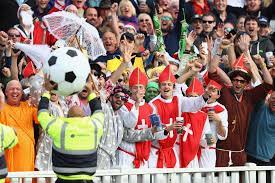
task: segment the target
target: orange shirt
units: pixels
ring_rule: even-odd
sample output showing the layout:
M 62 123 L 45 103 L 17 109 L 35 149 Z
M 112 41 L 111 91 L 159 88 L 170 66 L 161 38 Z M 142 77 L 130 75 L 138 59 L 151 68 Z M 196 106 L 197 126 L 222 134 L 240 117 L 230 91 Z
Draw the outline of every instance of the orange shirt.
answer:
M 34 161 L 35 155 L 34 144 L 35 146 L 34 134 L 33 121 L 37 122 L 37 109 L 33 107 L 29 106 L 28 102 L 20 102 L 20 106 L 12 106 L 5 104 L 3 109 L 0 113 L 0 123 L 11 127 L 15 129 L 17 134 L 18 140 L 18 144 L 13 148 L 5 151 L 6 160 L 8 168 L 8 171 L 34 171 Z

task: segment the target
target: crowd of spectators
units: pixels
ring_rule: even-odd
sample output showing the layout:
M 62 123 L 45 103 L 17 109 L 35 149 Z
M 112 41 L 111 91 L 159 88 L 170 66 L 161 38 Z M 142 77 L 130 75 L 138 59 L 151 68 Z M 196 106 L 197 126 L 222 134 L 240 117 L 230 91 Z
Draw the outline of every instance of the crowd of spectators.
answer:
M 102 103 L 105 115 L 103 135 L 98 150 L 98 168 L 107 169 L 120 167 L 131 168 L 215 167 L 242 166 L 247 162 L 252 162 L 258 165 L 275 165 L 275 124 L 275 94 L 274 90 L 275 66 L 274 50 L 275 38 L 270 22 L 274 17 L 275 2 L 270 0 L 155 0 L 11 0 L 0 2 L 1 9 L 0 14 L 0 83 L 6 98 L 6 105 L 0 113 L 0 123 L 13 127 L 17 132 L 19 143 L 12 150 L 7 150 L 6 157 L 9 171 L 51 170 L 51 140 L 39 126 L 37 118 L 37 108 L 28 91 L 30 84 L 29 80 L 37 74 L 42 75 L 29 58 L 22 52 L 13 48 L 13 43 L 20 42 L 27 44 L 46 44 L 53 48 L 61 42 L 51 34 L 44 23 L 42 17 L 53 12 L 66 11 L 86 19 L 86 21 L 97 29 L 106 50 L 106 55 L 102 55 L 94 60 L 89 60 L 96 87 Z M 87 90 L 85 87 L 80 93 L 66 98 L 51 92 L 50 109 L 52 116 L 67 116 L 70 108 L 76 105 L 81 107 L 85 116 L 91 115 Z M 159 115 L 163 125 L 160 129 L 150 123 L 149 116 L 154 113 Z M 183 56 L 180 53 L 182 40 L 184 44 Z M 184 36 L 185 20 L 187 25 Z M 160 30 L 156 26 L 160 22 Z

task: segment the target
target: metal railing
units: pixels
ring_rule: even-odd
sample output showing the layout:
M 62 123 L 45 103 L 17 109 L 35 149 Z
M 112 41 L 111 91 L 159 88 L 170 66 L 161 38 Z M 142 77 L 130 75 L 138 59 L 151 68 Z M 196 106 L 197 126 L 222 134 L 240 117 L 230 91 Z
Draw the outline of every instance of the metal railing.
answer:
M 184 183 L 240 183 L 238 182 L 247 183 L 263 183 L 268 182 L 275 183 L 275 167 L 267 166 L 263 167 L 259 166 L 246 166 L 242 167 L 227 167 L 208 169 L 182 169 L 178 168 L 166 169 L 120 169 L 102 170 L 98 170 L 94 179 L 94 183 Z M 8 174 L 8 177 L 11 178 L 12 183 L 26 183 L 31 182 L 32 178 L 37 178 L 37 183 L 42 183 L 46 182 L 47 177 L 49 182 L 53 183 L 55 181 L 56 177 L 53 172 L 38 171 L 36 172 L 12 172 Z

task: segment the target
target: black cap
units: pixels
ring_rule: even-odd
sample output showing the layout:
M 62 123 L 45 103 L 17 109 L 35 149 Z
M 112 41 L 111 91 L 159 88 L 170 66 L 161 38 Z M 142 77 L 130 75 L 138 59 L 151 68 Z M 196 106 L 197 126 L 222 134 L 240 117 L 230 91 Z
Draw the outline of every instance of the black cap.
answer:
M 196 19 L 202 20 L 202 16 L 198 14 L 196 14 L 192 16 L 192 21 Z
M 111 8 L 112 4 L 111 0 L 101 0 L 100 5 L 99 3 L 99 8 L 102 8 L 107 9 Z
M 258 19 L 259 23 L 259 25 L 264 25 L 268 26 L 269 25 L 269 21 L 266 17 L 262 16 L 261 15 Z
M 126 32 L 122 34 L 120 40 L 124 40 L 124 38 L 125 38 L 130 41 L 134 41 L 134 35 L 132 33 Z

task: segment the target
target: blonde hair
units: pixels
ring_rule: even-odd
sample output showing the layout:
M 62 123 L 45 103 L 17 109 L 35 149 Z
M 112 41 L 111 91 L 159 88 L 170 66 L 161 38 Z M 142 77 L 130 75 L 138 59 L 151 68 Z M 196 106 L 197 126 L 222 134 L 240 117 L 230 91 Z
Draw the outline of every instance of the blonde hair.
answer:
M 121 0 L 118 7 L 118 16 L 122 16 L 121 9 L 123 7 L 128 4 L 130 7 L 131 13 L 132 11 L 132 16 L 136 16 L 136 12 L 135 8 L 131 2 L 132 1 L 126 0 Z
M 141 18 L 144 17 L 148 18 L 152 24 L 152 20 L 150 16 L 146 13 L 140 13 L 138 17 L 138 21 L 140 21 Z

